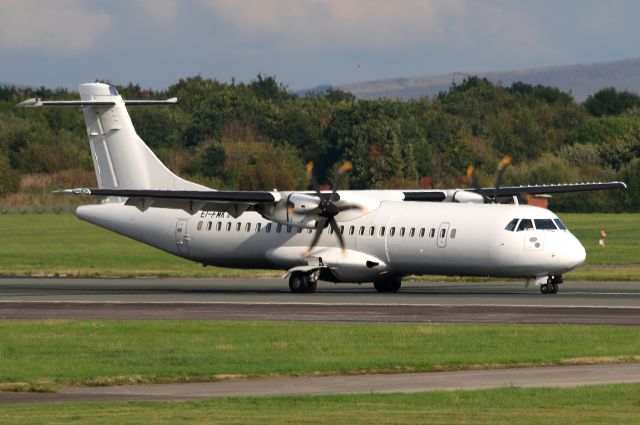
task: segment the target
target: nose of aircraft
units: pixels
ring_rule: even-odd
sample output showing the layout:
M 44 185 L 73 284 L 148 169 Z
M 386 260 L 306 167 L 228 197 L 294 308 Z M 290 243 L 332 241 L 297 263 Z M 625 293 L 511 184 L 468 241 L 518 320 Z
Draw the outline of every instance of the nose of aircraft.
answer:
M 584 263 L 586 257 L 586 253 L 585 249 L 578 239 L 571 235 L 567 235 L 571 237 L 566 245 L 566 249 L 562 256 L 564 261 L 569 269 L 572 269 L 579 266 Z

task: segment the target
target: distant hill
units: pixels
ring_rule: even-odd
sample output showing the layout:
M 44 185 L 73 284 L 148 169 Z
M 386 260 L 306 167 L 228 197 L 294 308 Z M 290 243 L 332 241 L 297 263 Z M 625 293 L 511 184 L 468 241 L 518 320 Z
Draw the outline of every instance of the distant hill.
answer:
M 625 90 L 640 93 L 640 59 L 628 59 L 608 62 L 527 69 L 509 71 L 454 73 L 441 75 L 421 76 L 345 84 L 335 87 L 350 92 L 359 98 L 370 99 L 381 97 L 407 99 L 436 95 L 441 91 L 447 90 L 453 81 L 460 82 L 468 76 L 475 75 L 486 78 L 495 83 L 510 85 L 514 82 L 519 81 L 535 85 L 553 86 L 570 93 L 578 102 L 582 102 L 590 95 L 605 87 L 614 87 L 619 90 Z M 306 91 L 326 91 L 326 85 Z

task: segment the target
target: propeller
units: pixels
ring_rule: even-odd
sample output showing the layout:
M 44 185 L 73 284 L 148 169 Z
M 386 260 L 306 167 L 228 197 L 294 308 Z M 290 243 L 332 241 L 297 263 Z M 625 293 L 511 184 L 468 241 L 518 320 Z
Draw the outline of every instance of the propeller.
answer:
M 363 208 L 357 205 L 335 205 L 341 199 L 337 192 L 341 185 L 347 172 L 352 169 L 352 164 L 348 161 L 341 165 L 337 171 L 332 184 L 332 193 L 322 193 L 313 173 L 314 163 L 310 162 L 306 165 L 307 175 L 311 186 L 315 192 L 314 196 L 319 198 L 318 206 L 303 213 L 305 215 L 316 215 L 317 217 L 315 234 L 307 251 L 306 256 L 316 246 L 321 236 L 322 232 L 326 227 L 330 227 L 335 234 L 343 251 L 345 250 L 345 244 L 340 228 L 335 219 L 336 215 L 343 211 Z
M 496 169 L 496 174 L 493 197 L 486 195 L 480 186 L 478 180 L 475 175 L 475 168 L 473 165 L 469 165 L 466 170 L 467 180 L 471 185 L 483 198 L 485 203 L 497 203 L 497 199 L 502 178 L 507 168 L 511 163 L 511 158 L 506 154 L 500 161 Z

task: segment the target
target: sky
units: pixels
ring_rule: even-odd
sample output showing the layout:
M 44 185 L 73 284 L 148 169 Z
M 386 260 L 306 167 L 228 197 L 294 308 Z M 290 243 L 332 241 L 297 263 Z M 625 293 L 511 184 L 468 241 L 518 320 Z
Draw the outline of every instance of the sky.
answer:
M 122 84 L 131 82 L 156 89 L 165 88 L 182 78 L 197 75 L 222 81 L 251 81 L 258 73 L 274 76 L 293 91 L 323 85 L 456 72 L 478 72 L 597 62 L 640 57 L 640 1 L 536 0 L 238 0 L 0 0 L 0 81 L 23 85 L 76 88 L 79 83 L 100 79 Z

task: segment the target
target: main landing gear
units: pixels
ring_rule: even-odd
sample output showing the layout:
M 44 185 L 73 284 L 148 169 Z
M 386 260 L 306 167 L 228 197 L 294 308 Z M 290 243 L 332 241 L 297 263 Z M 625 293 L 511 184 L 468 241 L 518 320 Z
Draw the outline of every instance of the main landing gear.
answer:
M 317 285 L 317 278 L 316 273 L 306 274 L 300 271 L 292 272 L 289 278 L 289 286 L 292 293 L 312 293 L 316 291 Z
M 393 293 L 398 292 L 401 286 L 401 278 L 394 278 L 392 279 L 384 279 L 374 280 L 373 284 L 375 289 L 379 292 L 384 293 Z
M 562 275 L 556 276 L 552 275 L 547 278 L 547 283 L 540 286 L 541 294 L 556 294 L 558 291 L 558 285 L 562 283 L 563 279 Z

